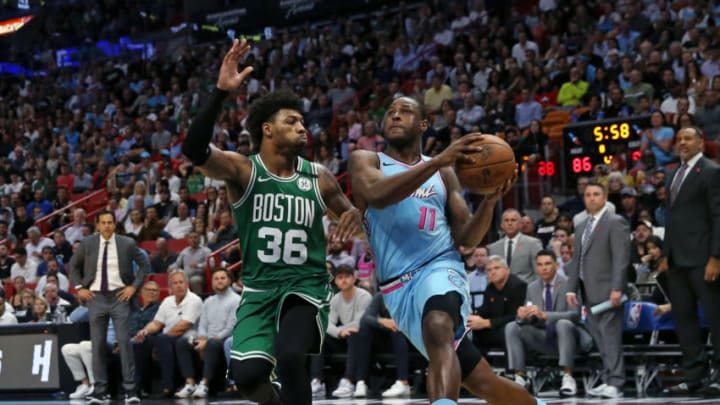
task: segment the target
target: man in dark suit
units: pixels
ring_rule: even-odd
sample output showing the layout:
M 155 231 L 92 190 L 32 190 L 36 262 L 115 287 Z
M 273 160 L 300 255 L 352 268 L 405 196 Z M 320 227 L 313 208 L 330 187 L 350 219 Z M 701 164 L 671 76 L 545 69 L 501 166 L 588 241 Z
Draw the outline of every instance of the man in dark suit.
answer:
M 630 241 L 630 234 L 628 222 L 618 215 L 609 212 L 606 206 L 607 196 L 605 189 L 601 185 L 590 183 L 585 189 L 584 200 L 588 216 L 577 228 L 573 258 L 564 268 L 568 276 L 567 303 L 572 308 L 578 307 L 577 290 L 582 294 L 583 301 L 589 308 L 605 301 L 609 300 L 612 306 L 609 310 L 596 314 L 588 311 L 588 328 L 600 352 L 604 368 L 603 376 L 604 383 L 587 391 L 589 395 L 607 398 L 618 398 L 623 395 L 622 391 L 625 381 L 625 371 L 622 353 L 622 332 L 623 310 L 621 298 L 627 282 L 627 274 L 626 269 L 629 263 Z
M 125 394 L 125 403 L 140 403 L 136 390 L 134 358 L 129 335 L 130 300 L 143 283 L 145 275 L 149 273 L 149 262 L 132 239 L 115 234 L 116 224 L 114 214 L 110 211 L 101 211 L 96 218 L 96 226 L 99 233 L 84 239 L 71 261 L 71 277 L 79 299 L 87 303 L 89 313 L 95 383 L 93 393 L 87 398 L 90 403 L 102 403 L 111 399 L 107 389 L 107 374 L 105 356 L 105 346 L 107 327 L 110 317 L 113 321 L 120 353 Z M 133 275 L 133 262 L 137 264 L 137 273 Z
M 563 368 L 563 374 L 560 394 L 564 396 L 575 396 L 577 391 L 576 382 L 573 376 L 574 361 L 578 352 L 586 352 L 592 348 L 593 342 L 592 338 L 582 325 L 579 308 L 569 308 L 565 297 L 568 290 L 567 278 L 558 272 L 558 261 L 552 250 L 541 250 L 536 256 L 536 268 L 539 278 L 527 286 L 526 305 L 518 308 L 516 320 L 507 324 L 505 329 L 508 363 L 508 368 L 515 371 L 515 382 L 527 388 L 529 384 L 525 378 L 525 360 L 527 352 L 545 353 L 559 355 L 559 366 Z
M 473 343 L 485 354 L 492 348 L 505 348 L 504 330 L 506 324 L 514 320 L 519 307 L 523 305 L 525 299 L 527 284 L 511 272 L 505 260 L 499 256 L 490 256 L 485 264 L 489 282 L 485 292 L 482 306 L 475 315 L 469 315 L 467 326 L 473 330 Z
M 669 177 L 669 203 L 666 209 L 664 251 L 669 269 L 667 273 L 672 312 L 678 338 L 683 354 L 683 367 L 685 371 L 685 382 L 667 389 L 666 393 L 683 395 L 701 390 L 713 395 L 720 395 L 720 279 L 720 180 L 720 167 L 702 155 L 703 143 L 702 134 L 698 128 L 689 127 L 678 131 L 676 148 L 682 164 Z M 710 328 L 713 350 L 712 373 L 708 373 L 707 356 L 702 338 L 697 309 L 698 300 L 702 306 Z

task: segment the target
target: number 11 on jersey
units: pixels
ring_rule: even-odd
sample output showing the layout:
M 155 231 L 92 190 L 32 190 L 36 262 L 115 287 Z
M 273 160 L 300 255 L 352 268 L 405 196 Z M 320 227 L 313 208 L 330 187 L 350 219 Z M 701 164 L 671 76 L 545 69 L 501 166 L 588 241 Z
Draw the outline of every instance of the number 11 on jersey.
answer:
M 435 224 L 436 212 L 435 208 L 420 207 L 420 218 L 418 227 L 421 231 L 426 229 L 430 231 L 434 231 Z

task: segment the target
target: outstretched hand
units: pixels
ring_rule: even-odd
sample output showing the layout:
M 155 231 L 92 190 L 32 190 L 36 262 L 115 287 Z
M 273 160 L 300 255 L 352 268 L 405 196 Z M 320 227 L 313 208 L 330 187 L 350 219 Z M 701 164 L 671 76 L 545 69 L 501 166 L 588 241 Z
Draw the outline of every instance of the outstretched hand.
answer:
M 222 90 L 229 91 L 237 89 L 240 85 L 250 74 L 254 68 L 250 66 L 245 67 L 242 71 L 238 71 L 238 65 L 243 58 L 250 52 L 251 48 L 248 42 L 244 39 L 241 41 L 235 39 L 231 48 L 224 57 L 221 67 L 217 83 L 217 87 Z

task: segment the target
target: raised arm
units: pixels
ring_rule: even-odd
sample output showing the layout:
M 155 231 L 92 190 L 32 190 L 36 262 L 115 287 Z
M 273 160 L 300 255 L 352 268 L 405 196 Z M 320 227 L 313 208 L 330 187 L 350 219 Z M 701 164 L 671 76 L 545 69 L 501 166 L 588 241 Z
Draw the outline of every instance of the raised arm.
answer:
M 230 91 L 238 88 L 242 82 L 252 71 L 253 67 L 246 67 L 240 73 L 237 68 L 239 61 L 251 50 L 249 45 L 244 39 L 241 43 L 235 40 L 232 47 L 225 56 L 221 67 L 216 88 L 209 103 L 201 110 L 193 121 L 182 147 L 183 154 L 187 156 L 195 166 L 199 166 L 206 175 L 213 178 L 246 185 L 250 170 L 250 163 L 246 157 L 236 153 L 222 151 L 209 145 L 212 138 L 214 123 L 222 107 L 222 103 Z
M 467 135 L 454 142 L 439 155 L 429 161 L 422 162 L 414 166 L 410 170 L 391 176 L 385 176 L 380 169 L 380 164 L 378 156 L 373 152 L 359 150 L 352 153 L 349 160 L 349 171 L 356 204 L 363 212 L 368 206 L 381 209 L 399 202 L 406 198 L 411 194 L 437 171 L 444 167 L 452 165 L 459 160 L 472 163 L 472 158 L 469 154 L 481 152 L 483 148 L 470 145 L 476 141 L 482 139 L 482 135 Z
M 494 193 L 486 195 L 474 214 L 470 215 L 469 210 L 465 201 L 461 194 L 461 187 L 454 171 L 449 168 L 445 168 L 440 171 L 447 189 L 448 196 L 447 203 L 447 214 L 451 227 L 451 232 L 455 243 L 461 246 L 477 246 L 482 240 L 486 234 L 490 226 L 492 219 L 495 204 L 512 186 L 515 182 L 517 177 L 517 169 L 511 178 L 507 180 L 503 186 L 497 189 Z

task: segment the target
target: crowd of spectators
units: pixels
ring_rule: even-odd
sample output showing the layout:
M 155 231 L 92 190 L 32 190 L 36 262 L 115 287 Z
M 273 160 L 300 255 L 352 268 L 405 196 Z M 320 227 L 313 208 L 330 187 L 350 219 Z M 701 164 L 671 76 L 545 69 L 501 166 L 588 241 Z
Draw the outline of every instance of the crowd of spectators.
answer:
M 432 0 L 422 3 L 401 4 L 396 11 L 373 13 L 358 19 L 337 18 L 317 29 L 301 27 L 277 33 L 274 38 L 256 43 L 245 64 L 254 66 L 254 73 L 237 94 L 227 99 L 212 138 L 216 147 L 249 155 L 259 144 L 243 126 L 249 103 L 257 97 L 281 88 L 292 89 L 303 98 L 306 125 L 313 135 L 307 154 L 339 176 L 347 169 L 347 158 L 355 148 L 382 151 L 381 121 L 390 102 L 400 94 L 423 100 L 429 114 L 430 127 L 424 136 L 423 152 L 432 156 L 467 132 L 501 133 L 520 156 L 532 162 L 543 158 L 551 146 L 541 120 L 549 110 L 566 109 L 577 121 L 650 114 L 650 127 L 642 129 L 641 158 L 635 163 L 616 155 L 610 164 L 593 167 L 592 178 L 577 179 L 577 195 L 560 204 L 546 195 L 539 208 L 537 219 L 516 210 L 504 211 L 499 245 L 464 249 L 478 312 L 474 329 L 495 329 L 495 343 L 505 340 L 500 324 L 490 322 L 481 294 L 488 285 L 499 295 L 508 279 L 501 271 L 486 274 L 484 258 L 492 254 L 506 259 L 505 241 L 527 238 L 521 260 L 492 261 L 528 283 L 536 279 L 536 255 L 542 248 L 553 252 L 560 273 L 572 254 L 574 228 L 584 217 L 583 191 L 590 180 L 606 187 L 609 208 L 627 219 L 634 233 L 629 281 L 646 282 L 660 269 L 668 168 L 678 162 L 672 147 L 678 129 L 697 124 L 704 131 L 706 155 L 715 156 L 720 135 L 720 5 L 715 1 L 548 1 L 499 4 L 478 0 L 447 2 Z M 93 59 L 78 68 L 57 68 L 51 57 L 43 61 L 46 75 L 3 77 L 0 89 L 0 278 L 16 292 L 4 298 L 0 323 L 9 322 L 11 312 L 18 321 L 63 320 L 77 304 L 67 285 L 66 268 L 76 244 L 95 229 L 82 208 L 54 217 L 50 235 L 43 235 L 34 222 L 48 213 L 66 208 L 74 195 L 106 188 L 109 195 L 108 208 L 115 214 L 119 232 L 143 242 L 155 242 L 152 257 L 153 272 L 184 271 L 190 290 L 201 295 L 206 287 L 204 262 L 211 252 L 233 241 L 237 234 L 224 184 L 205 177 L 181 156 L 181 144 L 198 107 L 213 88 L 217 70 L 228 43 L 190 45 L 173 54 L 158 53 L 150 60 Z M 349 248 L 330 242 L 328 260 L 338 267 L 349 266 L 359 272 L 363 287 L 374 293 L 370 253 L 361 241 Z M 111 35 L 113 26 L 91 31 L 97 21 L 126 2 L 105 1 L 79 15 L 86 24 L 58 25 L 63 19 L 46 22 L 52 32 L 84 36 L 90 32 Z M 168 240 L 187 239 L 189 246 L 178 253 L 168 249 Z M 176 2 L 164 1 L 157 6 L 169 11 Z M 237 253 L 224 256 L 229 260 L 239 260 Z

